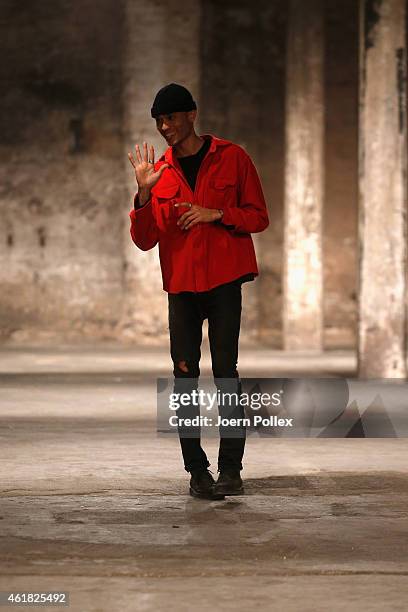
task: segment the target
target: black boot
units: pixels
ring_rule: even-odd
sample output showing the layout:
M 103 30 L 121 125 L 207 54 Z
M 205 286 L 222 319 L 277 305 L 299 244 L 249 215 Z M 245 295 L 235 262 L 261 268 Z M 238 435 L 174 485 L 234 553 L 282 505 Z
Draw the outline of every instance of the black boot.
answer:
M 224 499 L 224 494 L 214 494 L 214 488 L 215 482 L 211 473 L 206 469 L 195 471 L 191 472 L 190 487 L 190 495 L 200 498 L 209 499 Z
M 240 495 L 244 494 L 243 482 L 240 476 L 240 471 L 232 469 L 222 469 L 217 481 L 214 486 L 214 493 L 221 495 Z

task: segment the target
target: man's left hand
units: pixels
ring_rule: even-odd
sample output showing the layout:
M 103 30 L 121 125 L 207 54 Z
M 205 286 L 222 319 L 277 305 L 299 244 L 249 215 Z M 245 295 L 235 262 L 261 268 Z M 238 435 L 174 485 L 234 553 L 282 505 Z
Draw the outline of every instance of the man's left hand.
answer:
M 201 222 L 213 222 L 221 218 L 220 212 L 216 209 L 211 209 L 188 203 L 182 202 L 184 203 L 178 203 L 173 206 L 178 207 L 189 207 L 189 210 L 182 215 L 176 224 L 182 229 L 189 229 L 195 225 Z

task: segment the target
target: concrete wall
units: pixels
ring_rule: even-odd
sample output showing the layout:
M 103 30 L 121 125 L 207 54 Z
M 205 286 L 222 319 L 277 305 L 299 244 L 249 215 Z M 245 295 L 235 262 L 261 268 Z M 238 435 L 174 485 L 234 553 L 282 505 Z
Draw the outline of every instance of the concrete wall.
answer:
M 358 2 L 350 1 L 338 2 L 330 0 L 326 2 L 325 100 L 326 104 L 325 149 L 325 194 L 323 227 L 324 305 L 325 337 L 325 346 L 355 346 L 356 338 L 358 254 L 357 246 L 358 166 L 358 29 L 359 25 Z
M 3 85 L 0 99 L 1 167 L 1 280 L 0 321 L 2 338 L 23 341 L 52 338 L 56 334 L 62 337 L 109 337 L 115 325 L 122 298 L 122 219 L 118 212 L 125 193 L 121 131 L 121 46 L 122 16 L 121 3 L 116 0 L 53 1 L 27 3 L 3 2 L 0 37 L 2 44 L 1 80 Z
M 22 342 L 62 339 L 71 340 L 115 338 L 149 342 L 166 338 L 165 298 L 160 294 L 156 309 L 148 296 L 142 304 L 152 315 L 133 321 L 130 315 L 135 275 L 128 279 L 129 259 L 125 210 L 134 181 L 125 160 L 130 128 L 124 106 L 125 74 L 129 67 L 129 53 L 125 46 L 126 3 L 110 0 L 47 1 L 22 5 L 3 1 L 0 37 L 2 50 L 1 77 L 6 93 L 0 99 L 1 211 L 0 244 L 2 292 L 0 300 L 1 339 Z M 242 333 L 243 340 L 262 341 L 277 347 L 281 344 L 281 298 L 284 131 L 284 85 L 287 2 L 258 0 L 256 12 L 245 0 L 206 1 L 201 3 L 201 34 L 198 39 L 201 78 L 199 91 L 201 131 L 215 133 L 244 145 L 259 169 L 268 202 L 271 224 L 267 231 L 255 238 L 262 277 L 245 286 L 246 309 Z M 326 1 L 326 193 L 324 225 L 325 308 L 326 346 L 352 346 L 355 341 L 357 162 L 357 8 L 354 1 Z M 191 65 L 183 38 L 178 51 L 178 32 L 168 32 L 168 11 L 162 11 L 167 23 L 156 23 L 158 31 L 167 32 L 160 54 L 155 46 L 150 55 L 148 43 L 135 29 L 141 55 L 165 58 L 167 80 L 174 78 L 166 50 L 171 43 L 171 57 L 182 76 L 183 61 Z M 186 19 L 176 20 L 177 28 L 189 28 L 189 5 L 185 5 Z M 153 1 L 149 10 L 161 12 L 165 0 Z M 134 258 L 144 257 L 135 247 Z

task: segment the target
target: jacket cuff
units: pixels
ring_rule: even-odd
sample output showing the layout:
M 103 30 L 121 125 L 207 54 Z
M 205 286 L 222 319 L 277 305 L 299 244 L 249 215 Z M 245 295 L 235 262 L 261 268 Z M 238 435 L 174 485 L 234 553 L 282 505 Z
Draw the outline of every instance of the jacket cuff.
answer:
M 225 208 L 224 210 L 223 208 L 223 217 L 215 222 L 217 223 L 224 226 L 228 229 L 234 230 L 235 229 L 235 225 L 232 218 L 231 212 L 229 208 Z
M 137 192 L 134 197 L 134 210 L 138 211 L 145 207 L 145 206 L 151 202 L 151 196 L 148 201 L 143 205 L 140 204 L 139 195 Z

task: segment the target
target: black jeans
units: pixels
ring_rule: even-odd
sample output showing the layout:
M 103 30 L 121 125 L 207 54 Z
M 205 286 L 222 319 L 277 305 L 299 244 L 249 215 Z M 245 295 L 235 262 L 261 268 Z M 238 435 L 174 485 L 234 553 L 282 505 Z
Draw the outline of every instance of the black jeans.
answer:
M 214 381 L 218 391 L 240 393 L 241 387 L 237 369 L 238 349 L 241 315 L 241 280 L 221 285 L 209 291 L 200 293 L 186 292 L 168 294 L 169 314 L 170 348 L 174 369 L 174 393 L 185 393 L 197 389 L 200 372 L 199 365 L 201 355 L 202 327 L 203 321 L 208 317 L 208 331 Z M 220 427 L 220 444 L 218 458 L 218 471 L 227 468 L 241 470 L 245 444 L 245 427 L 228 428 L 228 434 Z M 194 437 L 190 437 L 193 428 L 189 428 L 189 437 L 183 436 L 183 428 L 178 428 L 185 470 L 189 472 L 208 467 L 210 464 L 200 442 L 200 428 L 195 428 Z M 219 405 L 220 417 L 244 418 L 244 410 L 239 402 L 231 407 Z M 199 406 L 190 405 L 177 410 L 178 417 L 194 417 L 200 414 Z

